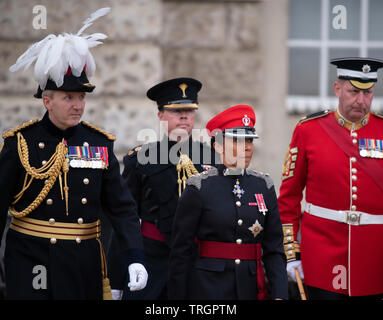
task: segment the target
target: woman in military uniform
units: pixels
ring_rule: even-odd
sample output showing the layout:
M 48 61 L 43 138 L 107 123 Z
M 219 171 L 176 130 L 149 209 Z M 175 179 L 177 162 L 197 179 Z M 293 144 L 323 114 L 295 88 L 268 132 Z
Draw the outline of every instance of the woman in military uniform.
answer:
M 207 127 L 212 137 L 212 144 L 221 157 L 223 164 L 188 179 L 186 188 L 179 201 L 173 227 L 168 284 L 170 299 L 265 299 L 267 295 L 261 257 L 264 264 L 269 285 L 269 297 L 273 299 L 288 299 L 286 261 L 283 245 L 283 234 L 273 182 L 269 177 L 248 168 L 254 150 L 253 139 L 257 137 L 254 126 L 255 114 L 251 106 L 239 105 L 227 109 L 209 121 Z M 192 249 L 196 240 L 199 246 L 199 256 L 193 259 Z

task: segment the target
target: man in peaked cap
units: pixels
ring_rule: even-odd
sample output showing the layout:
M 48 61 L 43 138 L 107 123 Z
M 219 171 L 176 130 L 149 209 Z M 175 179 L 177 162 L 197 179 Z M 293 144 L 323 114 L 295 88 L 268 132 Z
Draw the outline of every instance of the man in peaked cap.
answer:
M 123 258 L 124 274 L 132 290 L 139 290 L 146 286 L 147 273 L 142 263 L 144 257 L 142 240 L 135 202 L 128 188 L 121 179 L 118 161 L 113 152 L 114 136 L 91 124 L 80 120 L 85 108 L 85 94 L 95 88 L 86 77 L 95 71 L 94 59 L 88 49 L 102 42 L 96 41 L 107 37 L 100 33 L 82 37 L 81 33 L 95 20 L 108 12 L 109 7 L 94 12 L 77 34 L 50 35 L 29 48 L 9 70 L 16 71 L 23 67 L 28 67 L 36 60 L 35 77 L 39 85 L 35 98 L 41 98 L 47 111 L 42 120 L 32 120 L 3 134 L 4 143 L 0 156 L 0 239 L 3 233 L 8 211 L 13 215 L 6 239 L 5 258 L 6 284 L 6 299 L 93 299 L 111 299 L 111 295 L 104 253 L 100 240 L 101 229 L 100 216 L 106 211 L 118 237 Z
M 187 178 L 191 175 L 207 169 L 209 164 L 214 164 L 214 155 L 210 147 L 203 143 L 193 140 L 191 136 L 194 125 L 195 112 L 198 108 L 198 93 L 203 85 L 199 81 L 191 78 L 176 78 L 158 84 L 148 90 L 147 94 L 148 98 L 156 102 L 158 107 L 158 118 L 166 128 L 164 137 L 157 141 L 140 146 L 130 150 L 123 160 L 124 166 L 123 177 L 129 186 L 134 198 L 137 202 L 144 244 L 145 254 L 149 276 L 147 287 L 143 290 L 135 292 L 125 291 L 123 298 L 128 300 L 141 299 L 148 300 L 167 299 L 167 292 L 166 288 L 170 242 L 174 214 L 178 199 L 182 192 Z M 116 246 L 113 244 L 109 253 L 112 289 L 122 289 L 118 267 L 118 256 L 114 253 Z
M 370 112 L 377 76 L 377 70 L 383 67 L 383 61 L 369 58 L 342 58 L 330 61 L 336 66 L 338 79 L 334 84 L 334 92 L 338 99 L 338 106 L 334 112 L 325 111 L 310 115 L 302 119 L 295 128 L 285 159 L 278 202 L 285 235 L 285 248 L 288 262 L 286 271 L 294 281 L 296 268 L 307 284 L 308 299 L 320 299 L 343 300 L 360 297 L 379 298 L 383 297 L 383 251 L 381 250 L 383 229 L 383 205 L 381 199 L 383 195 L 383 116 Z M 306 189 L 306 204 L 301 218 L 301 207 L 302 193 Z M 301 229 L 301 244 L 298 243 L 297 234 Z
M 238 105 L 227 109 L 210 120 L 206 126 L 213 140 L 212 145 L 220 155 L 222 163 L 210 170 L 199 174 L 188 179 L 187 186 L 178 203 L 173 226 L 168 285 L 170 298 L 180 300 L 186 299 L 205 300 L 245 300 L 266 299 L 267 295 L 262 262 L 262 256 L 269 282 L 271 299 L 287 299 L 287 284 L 286 261 L 283 246 L 283 236 L 276 195 L 272 181 L 269 176 L 255 171 L 248 168 L 254 151 L 253 139 L 259 137 L 255 132 L 255 113 L 249 105 Z M 192 255 L 195 238 L 197 238 L 199 247 L 197 259 Z

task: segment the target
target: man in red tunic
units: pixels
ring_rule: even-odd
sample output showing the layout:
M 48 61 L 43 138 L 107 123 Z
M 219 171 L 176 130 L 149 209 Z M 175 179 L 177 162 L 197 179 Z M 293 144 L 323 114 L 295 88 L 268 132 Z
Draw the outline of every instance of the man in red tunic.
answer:
M 288 262 L 287 269 L 289 276 L 295 281 L 295 268 L 304 277 L 307 288 L 309 299 L 331 299 L 342 300 L 354 297 L 382 298 L 383 292 L 383 116 L 370 112 L 377 75 L 377 70 L 383 66 L 383 61 L 364 58 L 343 58 L 330 61 L 337 66 L 338 79 L 334 84 L 334 91 L 339 101 L 337 109 L 333 112 L 329 111 L 320 112 L 306 117 L 299 122 L 294 131 L 285 160 L 278 202 L 284 231 L 284 244 Z M 304 189 L 306 203 L 301 211 L 301 202 Z M 301 240 L 299 245 L 297 234 L 300 228 Z

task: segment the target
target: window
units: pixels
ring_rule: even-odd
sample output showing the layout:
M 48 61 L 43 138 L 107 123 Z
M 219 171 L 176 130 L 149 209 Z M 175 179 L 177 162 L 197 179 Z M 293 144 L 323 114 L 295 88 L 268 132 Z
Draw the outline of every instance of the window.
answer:
M 290 113 L 307 113 L 336 107 L 337 100 L 333 92 L 333 82 L 336 78 L 336 67 L 330 64 L 331 58 L 349 57 L 356 56 L 383 59 L 383 0 L 289 0 L 289 30 L 288 43 L 289 59 L 287 108 Z M 372 111 L 383 112 L 383 69 L 378 71 L 378 82 L 375 89 L 375 95 L 372 105 Z M 338 15 L 340 11 L 333 12 L 333 8 L 339 5 L 344 6 L 346 15 L 345 29 L 337 29 L 333 27 L 333 21 Z

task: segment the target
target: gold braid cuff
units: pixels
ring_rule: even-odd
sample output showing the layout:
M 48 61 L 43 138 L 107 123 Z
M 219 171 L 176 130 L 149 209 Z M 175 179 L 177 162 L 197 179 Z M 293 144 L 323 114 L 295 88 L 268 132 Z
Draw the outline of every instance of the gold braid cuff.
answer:
M 12 205 L 16 204 L 21 198 L 24 193 L 29 187 L 34 179 L 47 179 L 42 190 L 33 202 L 25 209 L 19 212 L 11 205 L 9 209 L 10 213 L 17 218 L 24 217 L 37 208 L 42 202 L 52 188 L 56 179 L 64 172 L 64 188 L 66 199 L 66 210 L 68 215 L 68 189 L 66 176 L 69 169 L 66 157 L 67 152 L 67 148 L 63 141 L 57 145 L 55 152 L 45 165 L 38 169 L 30 166 L 29 159 L 29 153 L 26 141 L 20 132 L 17 133 L 18 147 L 18 152 L 21 163 L 26 171 L 26 173 L 22 190 L 14 197 L 15 199 Z M 28 178 L 30 179 L 28 183 Z
M 179 187 L 179 196 L 181 196 L 182 192 L 182 190 L 184 190 L 186 186 L 186 180 L 192 176 L 197 174 L 199 173 L 196 169 L 192 161 L 187 155 L 180 152 L 180 158 L 178 163 L 176 167 L 177 169 L 178 180 L 177 180 Z M 183 173 L 182 180 L 181 179 L 180 175 L 181 173 L 181 169 Z
M 284 237 L 283 245 L 284 243 L 284 248 L 287 260 L 288 261 L 293 261 L 297 259 L 297 253 L 300 253 L 300 244 L 294 241 L 293 226 L 292 224 L 284 224 L 282 225 Z

